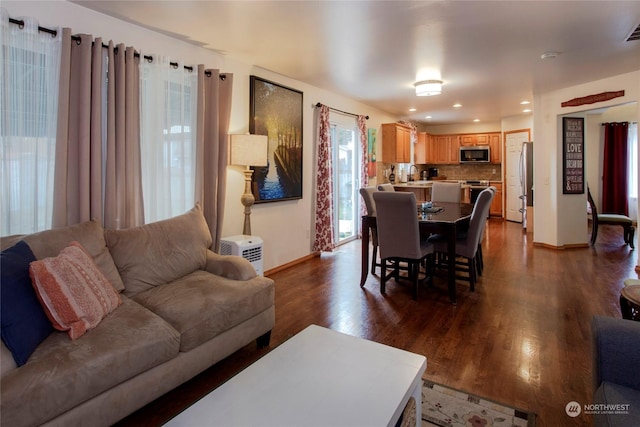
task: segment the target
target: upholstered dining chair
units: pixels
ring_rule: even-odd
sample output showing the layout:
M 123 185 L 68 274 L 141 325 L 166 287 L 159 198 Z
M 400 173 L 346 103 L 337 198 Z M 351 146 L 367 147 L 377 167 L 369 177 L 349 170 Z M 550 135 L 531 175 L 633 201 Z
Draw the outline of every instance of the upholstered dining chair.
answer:
M 480 234 L 480 239 L 478 243 L 478 247 L 476 255 L 476 263 L 478 275 L 482 275 L 483 270 L 484 266 L 484 262 L 482 250 L 482 242 L 484 235 L 484 230 L 488 220 L 484 222 Z M 489 200 L 489 205 L 491 205 L 495 196 L 497 192 L 497 188 L 494 186 L 489 186 L 488 188 L 492 194 L 490 202 Z M 489 212 L 487 216 L 489 218 Z
M 459 203 L 461 200 L 461 187 L 460 183 L 444 182 L 440 182 L 436 181 L 432 183 L 431 194 L 431 202 L 455 202 Z
M 373 194 L 378 191 L 375 187 L 372 186 L 368 187 L 364 187 L 359 189 L 360 194 L 365 204 L 367 211 L 368 216 L 376 217 L 376 207 L 375 202 L 373 198 Z M 371 264 L 371 274 L 375 274 L 375 268 L 381 266 L 381 263 L 378 262 L 378 241 L 377 228 L 372 227 L 371 232 L 371 238 L 373 249 Z
M 384 294 L 387 280 L 392 277 L 399 278 L 399 272 L 397 267 L 400 262 L 407 262 L 409 277 L 413 282 L 413 298 L 418 299 L 420 265 L 434 252 L 434 246 L 425 239 L 421 239 L 417 211 L 416 196 L 410 192 L 385 192 L 381 191 L 373 193 L 376 206 L 378 239 L 380 255 L 382 261 L 380 283 L 380 292 Z M 387 276 L 387 267 L 389 261 L 397 263 L 392 273 Z M 425 280 L 432 280 L 429 276 Z
M 386 191 L 391 192 L 395 191 L 395 190 L 392 184 L 388 183 L 384 183 L 386 184 L 379 184 L 376 188 L 380 191 Z
M 476 201 L 472 212 L 468 229 L 464 235 L 456 241 L 456 257 L 461 257 L 466 259 L 466 266 L 460 270 L 468 273 L 468 276 L 456 276 L 456 278 L 469 281 L 471 291 L 475 291 L 475 284 L 477 280 L 478 272 L 476 256 L 480 240 L 486 223 L 493 194 L 488 188 L 480 192 Z M 448 250 L 448 245 L 446 240 L 440 236 L 430 239 L 434 245 L 435 252 L 446 253 Z M 456 268 L 458 271 L 458 265 L 456 262 Z
M 630 248 L 635 248 L 634 243 L 634 236 L 635 230 L 632 219 L 626 215 L 607 213 L 599 214 L 597 208 L 590 192 L 589 186 L 587 189 L 587 194 L 592 216 L 592 226 L 591 243 L 593 246 L 596 242 L 599 225 L 617 225 L 623 227 L 623 236 L 625 244 L 629 244 Z

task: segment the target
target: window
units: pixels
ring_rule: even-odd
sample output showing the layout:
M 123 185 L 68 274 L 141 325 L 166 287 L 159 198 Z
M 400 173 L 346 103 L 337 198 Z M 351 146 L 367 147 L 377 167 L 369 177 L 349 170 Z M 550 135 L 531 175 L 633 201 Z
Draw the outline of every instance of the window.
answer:
M 167 58 L 155 57 L 153 63 L 144 62 L 141 66 L 141 134 L 142 180 L 146 223 L 173 217 L 183 213 L 192 208 L 195 202 L 196 144 L 197 73 L 171 66 Z
M 24 28 L 9 23 L 8 16 L 2 15 L 2 48 L 0 52 L 0 145 L 0 235 L 25 234 L 51 228 L 53 208 L 53 187 L 57 122 L 58 89 L 60 72 L 61 37 L 39 32 L 37 22 L 25 18 Z

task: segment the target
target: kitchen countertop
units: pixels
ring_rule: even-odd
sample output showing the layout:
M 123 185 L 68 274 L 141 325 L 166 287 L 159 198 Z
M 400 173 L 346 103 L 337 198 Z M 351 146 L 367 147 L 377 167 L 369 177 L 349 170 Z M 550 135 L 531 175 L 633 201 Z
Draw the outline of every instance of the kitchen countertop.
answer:
M 428 188 L 432 186 L 435 181 L 429 180 L 418 180 L 416 181 L 409 181 L 405 183 L 397 183 L 393 184 L 394 187 L 415 188 Z M 463 189 L 471 187 L 467 183 L 461 182 L 461 187 Z M 461 181 L 456 180 L 442 180 L 436 182 L 459 182 Z

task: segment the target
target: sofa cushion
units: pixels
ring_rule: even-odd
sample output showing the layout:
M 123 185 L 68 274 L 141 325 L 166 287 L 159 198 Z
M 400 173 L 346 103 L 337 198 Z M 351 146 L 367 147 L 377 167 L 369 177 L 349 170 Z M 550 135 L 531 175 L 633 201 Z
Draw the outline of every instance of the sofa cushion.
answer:
M 54 332 L 39 346 L 26 365 L 6 373 L 1 382 L 2 393 L 0 401 L 3 425 L 34 425 L 41 424 L 62 413 L 132 377 L 173 358 L 178 354 L 180 337 L 177 331 L 158 316 L 123 295 L 123 304 L 97 326 L 78 339 L 71 341 L 65 333 Z
M 181 333 L 180 351 L 188 351 L 240 323 L 273 306 L 274 302 L 274 288 L 272 280 L 262 277 L 256 277 L 248 281 L 236 281 L 213 275 L 204 271 L 197 271 L 163 286 L 153 288 L 132 297 L 138 302 L 163 318 Z
M 615 405 L 601 408 L 594 406 L 593 423 L 594 426 L 598 426 L 617 427 L 640 426 L 640 390 L 638 390 L 609 382 L 603 381 L 594 394 L 594 403 L 597 405 Z
M 94 221 L 88 221 L 83 223 L 67 227 L 53 229 L 40 232 L 25 236 L 24 239 L 29 245 L 37 259 L 56 256 L 73 241 L 79 242 L 93 258 L 96 264 L 118 292 L 124 290 L 124 285 L 105 242 L 104 231 L 101 225 Z
M 206 263 L 206 252 L 212 241 L 209 229 L 199 205 L 190 211 L 180 216 L 134 228 L 119 230 L 106 230 L 105 235 L 106 241 L 126 288 L 125 294 L 131 296 L 182 277 L 196 270 L 204 270 Z
M 26 242 L 20 241 L 15 245 L 0 253 L 0 298 L 1 332 L 2 340 L 10 351 L 17 365 L 23 365 L 36 348 L 52 331 L 52 326 L 35 294 L 29 275 L 29 265 L 36 259 Z
M 89 329 L 94 328 L 107 315 L 117 308 L 121 303 L 120 296 L 95 264 L 93 260 L 78 242 L 72 242 L 67 248 L 63 249 L 57 257 L 50 257 L 31 263 L 30 274 L 39 299 L 55 329 L 62 331 L 67 331 L 71 339 L 77 339 Z

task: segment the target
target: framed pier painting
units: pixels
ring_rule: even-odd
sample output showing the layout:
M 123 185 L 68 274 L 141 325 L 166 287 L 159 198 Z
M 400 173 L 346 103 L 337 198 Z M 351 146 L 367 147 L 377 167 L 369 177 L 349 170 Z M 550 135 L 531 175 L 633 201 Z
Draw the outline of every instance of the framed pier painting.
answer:
M 268 135 L 268 167 L 253 167 L 252 190 L 256 203 L 270 202 L 302 198 L 302 175 L 303 167 L 302 160 L 303 138 L 303 93 L 256 76 L 250 76 L 250 112 L 249 129 L 251 134 Z

